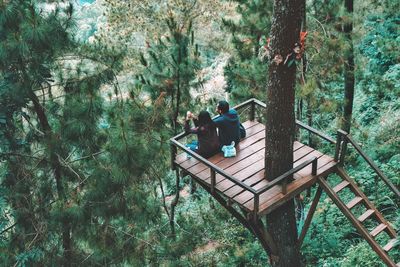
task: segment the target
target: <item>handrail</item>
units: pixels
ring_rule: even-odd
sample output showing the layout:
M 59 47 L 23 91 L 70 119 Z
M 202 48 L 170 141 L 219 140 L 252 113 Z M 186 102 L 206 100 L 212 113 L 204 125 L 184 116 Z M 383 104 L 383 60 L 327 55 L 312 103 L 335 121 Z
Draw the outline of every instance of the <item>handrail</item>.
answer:
M 306 124 L 298 120 L 296 120 L 296 125 L 297 125 L 322 138 L 323 139 L 324 139 L 332 144 L 336 144 L 336 141 L 334 139 L 318 130 L 313 128 Z
M 233 109 L 238 110 L 243 108 L 250 104 L 251 104 L 255 101 L 261 102 L 253 98 L 250 99 L 233 107 Z M 190 134 L 189 132 L 183 132 L 178 134 L 175 136 L 171 139 L 178 140 Z M 217 117 L 221 115 L 217 115 L 212 118 L 213 119 Z
M 206 159 L 193 151 L 189 149 L 177 141 L 172 138 L 169 140 L 176 146 L 177 146 L 184 151 L 201 162 L 208 167 L 226 178 L 231 181 L 243 188 L 255 194 L 256 192 L 254 189 L 226 173 L 226 172 L 214 164 L 210 162 Z
M 316 129 L 315 129 L 308 125 L 298 120 L 295 120 L 295 124 L 300 127 L 307 130 L 312 133 L 333 144 L 336 144 L 336 141 L 331 137 L 327 135 Z M 253 99 L 249 99 L 255 102 L 254 103 L 264 108 L 266 108 L 266 104 L 256 99 L 252 98 Z
M 251 99 L 255 102 L 254 103 L 264 108 L 266 108 L 266 103 L 264 103 L 258 100 L 258 99 L 253 98 Z
M 342 136 L 347 140 L 344 140 L 344 143 L 342 149 L 341 161 L 343 162 L 344 160 L 344 156 L 346 152 L 346 148 L 344 147 L 348 141 L 355 149 L 364 159 L 370 166 L 375 172 L 397 196 L 399 199 L 400 197 L 400 192 L 399 190 L 379 168 L 365 153 L 357 143 L 352 139 L 351 135 L 341 130 L 339 130 L 337 134 Z
M 295 124 L 298 126 L 312 133 L 329 142 L 332 144 L 336 144 L 336 141 L 331 137 L 325 134 L 318 130 L 313 128 L 302 122 L 296 119 Z M 257 105 L 263 108 L 266 108 L 266 104 L 254 98 L 252 98 L 248 100 L 233 107 L 233 109 L 238 110 L 244 108 L 249 105 Z M 173 139 L 178 140 L 190 134 L 186 132 L 183 132 L 173 137 Z M 217 115 L 213 117 L 213 119 L 219 116 L 220 115 Z M 252 116 L 254 117 L 253 113 Z
M 304 168 L 310 164 L 312 164 L 312 175 L 316 175 L 317 165 L 318 157 L 313 158 L 306 161 L 294 168 L 288 171 L 274 179 L 265 186 L 255 192 L 258 194 L 261 194 L 270 189 L 281 182 L 282 181 L 288 178 L 288 176 L 292 175 L 297 172 Z
M 253 98 L 249 99 L 248 100 L 237 105 L 233 107 L 233 109 L 238 110 L 243 108 L 250 104 L 251 104 L 255 101 L 257 100 Z

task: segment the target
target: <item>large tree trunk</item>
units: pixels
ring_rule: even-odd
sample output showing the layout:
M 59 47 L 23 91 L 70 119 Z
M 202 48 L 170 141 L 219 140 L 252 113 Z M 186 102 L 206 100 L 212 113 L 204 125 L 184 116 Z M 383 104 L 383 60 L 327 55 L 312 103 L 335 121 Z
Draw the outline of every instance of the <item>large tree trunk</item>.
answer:
M 30 98 L 32 102 L 40 124 L 42 129 L 45 134 L 45 138 L 55 143 L 55 138 L 51 128 L 46 114 L 44 109 L 41 105 L 38 98 L 33 91 L 30 94 Z M 62 182 L 61 171 L 62 167 L 59 161 L 58 157 L 56 153 L 50 149 L 50 163 L 53 170 L 56 183 L 57 190 L 58 196 L 63 202 L 65 207 L 67 202 L 67 198 Z M 64 251 L 63 258 L 63 266 L 70 266 L 72 260 L 72 251 L 71 228 L 70 224 L 67 220 L 61 223 L 62 241 Z
M 345 0 L 345 7 L 349 17 L 348 20 L 344 25 L 344 31 L 349 47 L 345 54 L 346 60 L 344 64 L 344 81 L 345 89 L 344 96 L 344 108 L 343 119 L 341 127 L 343 130 L 349 133 L 351 125 L 353 104 L 355 79 L 354 74 L 354 57 L 352 37 L 352 31 L 353 25 L 352 21 L 353 13 L 353 0 Z
M 301 0 L 274 0 L 274 9 L 273 22 L 271 30 L 271 59 L 275 58 L 279 55 L 284 59 L 279 65 L 276 61 L 272 60 L 269 67 L 269 74 L 267 87 L 266 131 L 265 173 L 266 179 L 270 181 L 289 170 L 293 167 L 293 146 L 295 130 L 294 102 L 295 96 L 295 90 L 296 68 L 295 64 L 284 63 L 288 54 L 292 53 L 295 43 L 299 41 L 299 36 L 301 21 Z M 267 215 L 267 227 L 275 242 L 278 250 L 277 258 L 273 257 L 272 266 L 300 266 L 300 254 L 297 245 L 297 233 L 293 199 L 276 210 Z

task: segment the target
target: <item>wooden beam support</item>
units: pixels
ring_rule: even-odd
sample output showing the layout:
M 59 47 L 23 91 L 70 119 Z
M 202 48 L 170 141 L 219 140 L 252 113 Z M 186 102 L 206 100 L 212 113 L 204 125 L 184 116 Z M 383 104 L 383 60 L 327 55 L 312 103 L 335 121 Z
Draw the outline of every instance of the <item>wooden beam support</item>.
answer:
M 276 245 L 271 235 L 267 230 L 262 221 L 259 217 L 256 222 L 256 225 L 258 229 L 260 229 L 261 232 L 264 238 L 271 250 L 272 255 L 277 256 L 278 254 L 278 250 Z
M 244 226 L 249 230 L 255 235 L 256 235 L 253 228 L 252 227 L 249 223 L 248 220 L 237 211 L 231 206 L 230 207 L 226 201 L 225 201 L 223 197 L 222 197 L 217 193 L 213 194 L 212 197 L 216 200 L 226 209 Z M 211 192 L 210 187 L 203 182 L 198 180 L 196 180 L 207 192 L 211 194 Z M 192 178 L 193 180 L 193 175 Z
M 213 196 L 215 192 L 216 178 L 216 174 L 215 170 L 214 170 L 210 168 L 211 176 L 211 193 Z
M 253 217 L 249 222 L 249 223 L 253 229 L 256 234 L 256 236 L 262 244 L 263 248 L 267 251 L 269 256 L 272 257 L 277 257 L 278 253 L 276 245 L 271 236 L 262 222 L 260 218 L 253 219 L 255 218 Z
M 298 246 L 301 248 L 303 242 L 306 234 L 308 230 L 310 225 L 318 203 L 322 194 L 322 190 L 321 186 L 318 186 L 318 187 L 311 205 L 309 210 L 301 232 L 298 241 Z
M 273 256 L 277 255 L 276 252 L 276 247 L 270 235 L 265 228 L 257 215 L 253 213 L 248 213 L 247 216 L 244 216 L 231 206 L 228 204 L 229 200 L 227 201 L 217 193 L 212 195 L 215 200 L 216 200 L 227 210 L 244 226 L 255 236 L 259 239 L 263 247 L 267 252 L 269 256 Z M 202 181 L 195 179 L 207 192 L 211 194 L 211 190 L 209 186 Z M 243 208 L 241 212 L 244 212 Z M 248 217 L 248 219 L 245 218 Z

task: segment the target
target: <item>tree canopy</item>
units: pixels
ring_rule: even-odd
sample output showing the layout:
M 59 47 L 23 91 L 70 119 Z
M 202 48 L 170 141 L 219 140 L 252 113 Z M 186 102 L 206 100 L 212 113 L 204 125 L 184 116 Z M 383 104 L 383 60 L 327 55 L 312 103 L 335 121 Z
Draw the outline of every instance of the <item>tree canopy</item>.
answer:
M 341 123 L 345 108 L 345 80 L 350 51 L 354 62 L 354 98 L 350 120 L 352 136 L 399 189 L 400 183 L 400 72 L 398 43 L 400 30 L 399 2 L 393 1 L 374 1 L 354 2 L 353 12 L 345 8 L 344 1 L 306 1 L 301 21 L 296 20 L 296 31 L 307 28 L 302 57 L 285 57 L 291 51 L 280 51 L 284 45 L 301 40 L 296 32 L 287 43 L 278 38 L 279 25 L 274 27 L 272 2 L 265 0 L 237 0 L 233 1 L 189 0 L 138 1 L 96 0 L 90 4 L 79 1 L 0 0 L 0 265 L 13 266 L 268 266 L 271 260 L 258 240 L 201 187 L 196 187 L 188 175 L 177 176 L 171 168 L 170 138 L 182 131 L 186 111 L 208 110 L 213 116 L 216 103 L 222 94 L 233 105 L 253 97 L 264 100 L 268 92 L 279 87 L 291 77 L 290 97 L 293 101 L 293 113 L 278 112 L 266 120 L 273 124 L 287 116 L 292 128 L 283 141 L 295 138 L 294 115 L 324 133 L 334 136 Z M 303 266 L 385 266 L 328 197 L 323 193 L 298 256 Z M 400 227 L 399 201 L 355 152 L 349 148 L 345 167 L 363 191 L 399 233 Z M 304 192 L 291 205 L 292 221 L 300 230 L 317 188 L 311 188 L 311 196 Z M 322 152 L 328 152 L 327 145 L 299 131 L 297 138 L 304 143 L 314 145 Z M 278 78 L 276 53 L 283 54 L 282 63 L 291 71 Z M 211 87 L 206 98 L 197 96 L 207 82 Z M 400 261 L 399 244 L 390 254 L 393 259 Z M 272 170 L 275 177 L 292 166 Z M 352 31 L 344 30 L 352 22 Z M 280 138 L 275 136 L 270 144 Z

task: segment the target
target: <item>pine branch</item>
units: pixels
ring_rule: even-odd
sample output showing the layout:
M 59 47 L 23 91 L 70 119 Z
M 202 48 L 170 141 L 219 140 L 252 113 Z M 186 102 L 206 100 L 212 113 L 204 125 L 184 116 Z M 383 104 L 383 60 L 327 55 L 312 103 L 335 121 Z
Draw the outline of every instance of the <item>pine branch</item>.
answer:
M 69 161 L 67 161 L 67 160 L 69 157 L 66 159 L 66 162 L 69 163 L 73 163 L 77 161 L 80 161 L 85 159 L 92 158 L 95 156 L 102 154 L 106 152 L 106 150 L 101 150 L 103 151 L 96 152 L 90 155 L 84 156 L 80 158 Z
M 116 231 L 120 232 L 126 235 L 130 236 L 130 238 L 133 238 L 138 240 L 144 243 L 146 243 L 146 244 L 154 249 L 156 249 L 156 247 L 152 244 L 145 240 L 137 237 L 132 234 L 125 231 L 119 229 L 109 224 L 106 226 L 109 227 L 115 230 Z
M 45 158 L 41 158 L 30 155 L 23 154 L 12 152 L 0 152 L 0 156 L 14 156 L 23 157 L 35 159 L 42 161 Z
M 168 217 L 169 218 L 170 218 L 170 214 L 167 207 L 165 199 L 165 192 L 163 186 L 162 180 L 160 176 L 158 174 L 154 167 L 155 166 L 151 166 L 151 170 L 152 169 L 154 174 L 158 180 L 159 182 L 162 195 L 163 207 Z
M 82 178 L 81 177 L 67 162 L 58 154 L 56 154 L 59 161 L 61 165 L 65 167 L 69 170 L 75 175 L 76 175 L 80 182 L 82 182 Z

